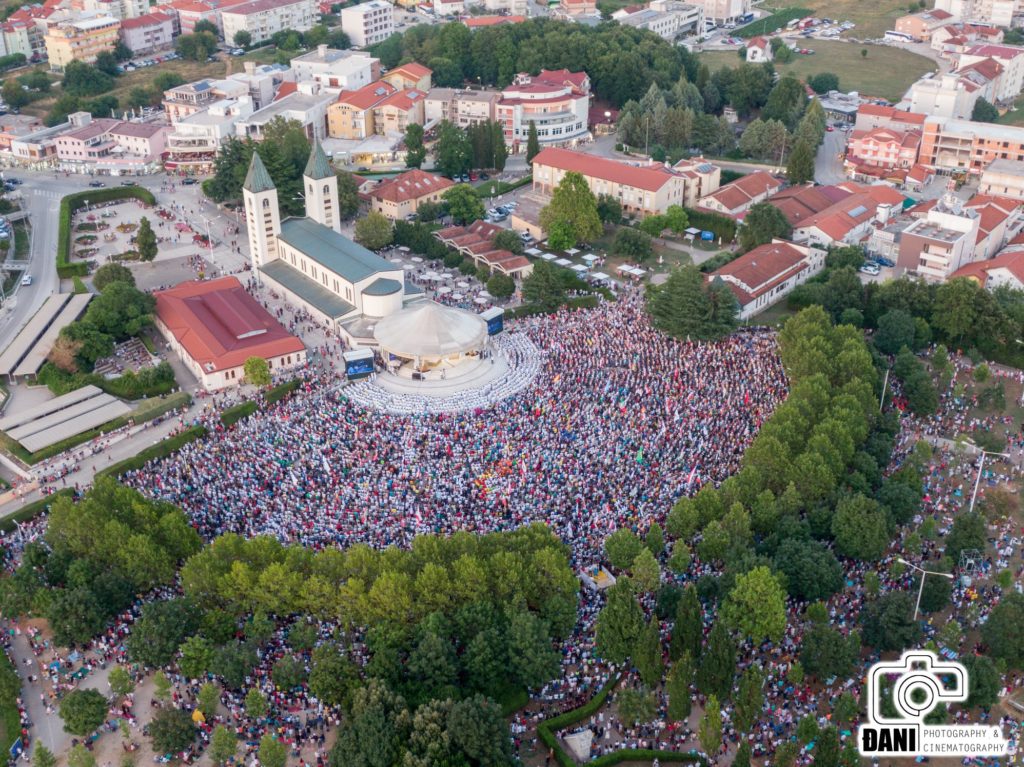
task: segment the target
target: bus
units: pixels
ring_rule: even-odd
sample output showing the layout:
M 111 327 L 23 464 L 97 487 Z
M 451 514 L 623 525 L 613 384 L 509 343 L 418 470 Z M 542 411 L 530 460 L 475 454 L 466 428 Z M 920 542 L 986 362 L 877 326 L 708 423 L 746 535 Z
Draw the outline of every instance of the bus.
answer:
M 903 42 L 914 42 L 914 38 L 910 35 L 906 33 L 891 30 L 885 32 L 884 39 L 888 41 Z

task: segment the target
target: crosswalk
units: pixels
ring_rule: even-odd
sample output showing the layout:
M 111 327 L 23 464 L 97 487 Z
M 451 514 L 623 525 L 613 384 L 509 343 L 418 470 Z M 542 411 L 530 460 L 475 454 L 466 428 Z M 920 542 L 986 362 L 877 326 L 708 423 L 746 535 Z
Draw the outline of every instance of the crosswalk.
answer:
M 37 189 L 33 191 L 33 195 L 46 199 L 59 200 L 65 196 L 65 193 L 55 190 L 45 190 Z

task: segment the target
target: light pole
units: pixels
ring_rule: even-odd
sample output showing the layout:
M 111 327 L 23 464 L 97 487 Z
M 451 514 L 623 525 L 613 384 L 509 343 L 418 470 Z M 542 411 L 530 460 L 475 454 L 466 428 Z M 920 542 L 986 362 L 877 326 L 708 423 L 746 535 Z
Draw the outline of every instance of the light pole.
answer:
M 983 470 L 983 467 L 986 455 L 994 455 L 1008 458 L 1011 454 L 981 450 L 981 457 L 969 507 L 969 513 L 973 512 Z
M 913 619 L 916 623 L 918 617 L 919 607 L 922 596 L 924 583 L 926 575 L 934 575 L 944 577 L 953 581 L 954 577 L 952 574 L 933 571 L 928 571 L 901 558 L 897 558 L 897 561 L 921 573 L 921 579 Z
M 888 378 L 890 373 L 890 369 L 887 369 L 885 375 L 883 383 L 883 387 L 880 399 L 879 412 L 881 413 L 883 409 L 884 403 L 885 391 L 886 393 Z

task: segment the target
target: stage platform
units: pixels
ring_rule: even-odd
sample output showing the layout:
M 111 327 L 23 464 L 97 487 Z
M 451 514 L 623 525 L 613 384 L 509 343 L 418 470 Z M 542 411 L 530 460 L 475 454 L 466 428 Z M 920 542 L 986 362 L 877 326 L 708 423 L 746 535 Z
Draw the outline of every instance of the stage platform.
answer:
M 473 358 L 457 365 L 434 369 L 422 374 L 419 380 L 414 379 L 410 370 L 405 366 L 397 373 L 386 372 L 378 374 L 375 381 L 376 385 L 390 392 L 440 398 L 448 397 L 463 391 L 482 388 L 503 378 L 509 373 L 509 364 L 503 355 L 492 355 L 487 359 Z

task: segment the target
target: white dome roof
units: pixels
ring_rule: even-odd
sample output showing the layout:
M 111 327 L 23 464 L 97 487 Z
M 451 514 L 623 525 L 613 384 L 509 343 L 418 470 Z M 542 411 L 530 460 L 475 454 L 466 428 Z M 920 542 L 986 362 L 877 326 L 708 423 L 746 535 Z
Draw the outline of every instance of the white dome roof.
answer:
M 424 301 L 380 319 L 374 329 L 374 336 L 383 350 L 405 358 L 438 358 L 482 348 L 487 335 L 487 326 L 484 320 L 471 312 L 438 304 L 432 301 Z

